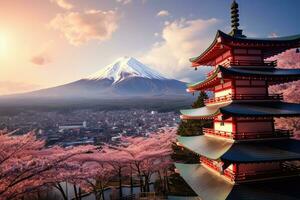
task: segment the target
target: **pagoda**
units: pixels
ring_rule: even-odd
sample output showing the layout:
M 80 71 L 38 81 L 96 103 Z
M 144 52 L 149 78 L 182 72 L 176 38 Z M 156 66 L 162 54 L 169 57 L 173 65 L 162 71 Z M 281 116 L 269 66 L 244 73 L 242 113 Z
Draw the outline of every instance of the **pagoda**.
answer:
M 178 136 L 177 145 L 187 149 L 200 156 L 199 164 L 175 164 L 177 170 L 186 182 L 202 200 L 239 200 L 282 199 L 287 200 L 300 199 L 299 185 L 300 181 L 300 141 L 293 138 L 293 132 L 289 130 L 279 130 L 275 128 L 274 117 L 300 117 L 300 104 L 289 103 L 283 102 L 283 94 L 269 94 L 268 87 L 272 85 L 285 83 L 300 80 L 300 69 L 284 69 L 277 66 L 277 61 L 269 59 L 287 50 L 295 48 L 299 53 L 300 41 L 300 35 L 271 38 L 250 38 L 245 36 L 239 26 L 239 14 L 238 5 L 234 0 L 231 6 L 232 31 L 228 34 L 218 30 L 212 43 L 200 56 L 190 59 L 192 67 L 213 66 L 213 70 L 208 73 L 204 81 L 188 84 L 187 91 L 193 93 L 200 91 L 210 91 L 212 97 L 205 101 L 205 107 L 193 109 L 181 110 L 181 120 L 198 120 L 213 119 L 213 128 L 203 128 L 203 135 L 187 137 Z

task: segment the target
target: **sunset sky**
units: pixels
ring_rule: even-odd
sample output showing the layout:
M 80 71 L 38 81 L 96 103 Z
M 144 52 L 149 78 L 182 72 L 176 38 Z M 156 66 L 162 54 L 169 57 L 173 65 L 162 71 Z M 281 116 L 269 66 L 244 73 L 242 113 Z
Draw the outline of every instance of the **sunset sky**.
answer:
M 132 56 L 167 76 L 185 81 L 195 80 L 199 71 L 195 72 L 189 66 L 188 58 L 199 55 L 209 44 L 214 37 L 217 29 L 230 32 L 230 8 L 231 0 L 0 0 L 0 95 L 27 91 L 54 86 L 74 81 L 92 74 L 121 56 Z M 300 0 L 238 0 L 240 8 L 240 24 L 246 35 L 250 37 L 271 37 L 300 34 Z

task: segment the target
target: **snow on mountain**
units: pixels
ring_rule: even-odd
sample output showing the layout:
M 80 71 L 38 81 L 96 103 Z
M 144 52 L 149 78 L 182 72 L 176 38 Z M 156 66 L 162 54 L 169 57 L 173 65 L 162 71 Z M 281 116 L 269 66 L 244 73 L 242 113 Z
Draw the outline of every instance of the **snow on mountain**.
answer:
M 108 79 L 113 81 L 113 84 L 120 82 L 125 79 L 131 77 L 139 77 L 151 79 L 167 80 L 167 78 L 163 77 L 161 74 L 145 65 L 134 58 L 132 57 L 121 57 L 111 64 L 107 66 L 95 73 L 87 77 L 86 79 L 91 80 L 97 80 Z

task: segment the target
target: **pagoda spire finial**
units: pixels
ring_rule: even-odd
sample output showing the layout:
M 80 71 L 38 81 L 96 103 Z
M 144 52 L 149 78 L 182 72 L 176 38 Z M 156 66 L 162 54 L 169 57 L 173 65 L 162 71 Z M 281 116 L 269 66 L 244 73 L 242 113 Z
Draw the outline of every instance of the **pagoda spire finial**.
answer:
M 230 34 L 235 37 L 244 37 L 246 36 L 243 36 L 242 31 L 243 30 L 239 29 L 239 8 L 238 10 L 239 6 L 238 3 L 234 0 L 233 1 L 231 5 L 231 24 L 232 30 Z
M 239 14 L 238 5 L 235 0 L 234 0 L 231 5 L 231 26 L 233 30 L 237 30 L 239 26 Z

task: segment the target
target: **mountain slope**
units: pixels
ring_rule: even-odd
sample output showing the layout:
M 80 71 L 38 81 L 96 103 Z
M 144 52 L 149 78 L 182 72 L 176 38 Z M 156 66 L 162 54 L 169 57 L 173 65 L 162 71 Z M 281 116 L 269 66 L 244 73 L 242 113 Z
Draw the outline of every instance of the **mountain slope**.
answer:
M 123 57 L 118 59 L 113 63 L 95 73 L 95 74 L 71 83 L 51 88 L 36 91 L 24 94 L 23 96 L 29 97 L 64 98 L 102 98 L 106 99 L 118 97 L 117 98 L 138 96 L 143 97 L 171 96 L 186 95 L 185 88 L 186 88 L 185 83 L 174 79 L 170 79 L 166 78 L 158 72 L 148 67 L 135 59 L 131 57 Z

